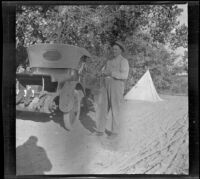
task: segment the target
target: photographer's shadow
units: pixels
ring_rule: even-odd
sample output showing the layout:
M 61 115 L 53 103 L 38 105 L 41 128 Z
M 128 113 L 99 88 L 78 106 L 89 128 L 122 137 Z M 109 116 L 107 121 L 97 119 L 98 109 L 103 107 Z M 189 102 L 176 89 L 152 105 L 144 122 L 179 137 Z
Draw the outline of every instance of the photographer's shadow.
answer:
M 38 175 L 45 174 L 44 172 L 50 171 L 52 169 L 52 165 L 46 153 L 45 149 L 40 146 L 37 145 L 38 138 L 34 136 L 32 136 L 22 145 L 17 147 L 16 152 L 16 167 L 17 175 Z

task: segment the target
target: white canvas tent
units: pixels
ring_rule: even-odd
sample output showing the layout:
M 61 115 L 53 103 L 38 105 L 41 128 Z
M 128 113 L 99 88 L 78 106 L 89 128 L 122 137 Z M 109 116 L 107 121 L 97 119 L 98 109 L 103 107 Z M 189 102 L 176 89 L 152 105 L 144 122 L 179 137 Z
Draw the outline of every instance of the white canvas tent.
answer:
M 146 72 L 136 84 L 125 96 L 125 100 L 140 100 L 149 101 L 153 102 L 162 101 L 162 100 L 159 96 L 156 90 L 151 77 L 149 70 L 146 71 Z

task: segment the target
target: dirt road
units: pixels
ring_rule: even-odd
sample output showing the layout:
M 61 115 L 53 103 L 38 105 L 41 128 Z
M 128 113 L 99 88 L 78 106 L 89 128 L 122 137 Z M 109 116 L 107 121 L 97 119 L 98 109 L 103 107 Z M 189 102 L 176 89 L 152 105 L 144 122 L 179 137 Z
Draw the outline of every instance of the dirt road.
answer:
M 145 174 L 187 174 L 189 166 L 188 161 L 188 98 L 184 96 L 161 96 L 165 101 L 154 103 L 139 101 L 127 101 L 123 103 L 121 111 L 122 116 L 121 121 L 121 131 L 119 137 L 115 139 L 109 139 L 105 136 L 99 137 L 92 135 L 95 125 L 95 114 L 91 104 L 90 109 L 83 108 L 81 112 L 80 120 L 75 122 L 72 131 L 66 131 L 63 127 L 61 119 L 46 119 L 38 116 L 20 117 L 16 120 L 16 140 L 17 162 L 17 173 L 20 174 Z M 29 138 L 33 135 L 35 140 Z

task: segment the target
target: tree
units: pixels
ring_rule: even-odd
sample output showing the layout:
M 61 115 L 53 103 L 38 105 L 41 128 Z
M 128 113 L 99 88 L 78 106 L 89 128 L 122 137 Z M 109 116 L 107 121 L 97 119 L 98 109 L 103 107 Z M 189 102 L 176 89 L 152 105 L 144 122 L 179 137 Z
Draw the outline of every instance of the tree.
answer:
M 175 75 L 181 73 L 188 73 L 188 51 L 186 51 L 188 50 L 184 51 L 184 55 L 182 55 L 180 60 L 174 65 L 172 74 Z
M 183 25 L 179 27 L 175 30 L 175 33 L 172 33 L 169 40 L 171 45 L 171 48 L 174 50 L 178 48 L 179 47 L 189 48 L 188 47 L 188 28 L 184 25 Z
M 35 44 L 40 42 L 42 43 L 46 42 L 50 32 L 54 30 L 56 25 L 55 22 L 55 18 L 56 10 L 54 6 L 17 6 L 16 15 L 16 48 L 17 52 L 16 57 L 17 65 L 21 64 L 26 65 L 27 65 L 27 55 L 26 48 L 30 45 Z
M 111 58 L 111 55 L 109 47 L 115 40 L 119 40 L 126 44 L 127 50 L 125 55 L 128 59 L 131 67 L 129 76 L 128 85 L 133 85 L 136 81 L 142 75 L 146 68 L 149 68 L 152 72 L 152 78 L 154 78 L 157 87 L 165 87 L 169 86 L 170 80 L 170 68 L 173 64 L 174 56 L 164 48 L 167 43 L 173 50 L 181 46 L 187 47 L 187 27 L 183 25 L 180 27 L 177 18 L 183 10 L 174 5 L 90 5 L 80 5 L 78 6 L 21 6 L 17 7 L 16 24 L 16 34 L 17 64 L 22 64 L 26 65 L 26 60 L 27 56 L 26 51 L 26 47 L 33 44 L 40 43 L 47 43 L 51 42 L 56 43 L 65 43 L 75 45 L 85 48 L 95 57 L 90 68 L 97 68 L 98 65 L 103 63 L 107 58 Z M 99 70 L 92 69 L 94 72 Z

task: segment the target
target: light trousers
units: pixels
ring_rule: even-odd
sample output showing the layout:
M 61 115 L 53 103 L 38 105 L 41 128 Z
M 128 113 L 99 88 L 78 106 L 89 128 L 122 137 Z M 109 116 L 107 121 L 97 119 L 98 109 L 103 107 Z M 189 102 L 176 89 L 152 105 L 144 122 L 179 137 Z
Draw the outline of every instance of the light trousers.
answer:
M 124 86 L 124 81 L 111 78 L 106 78 L 99 97 L 98 105 L 99 107 L 97 111 L 97 127 L 99 132 L 103 132 L 106 130 L 105 129 L 113 133 L 118 133 L 120 129 L 120 106 L 123 98 Z

